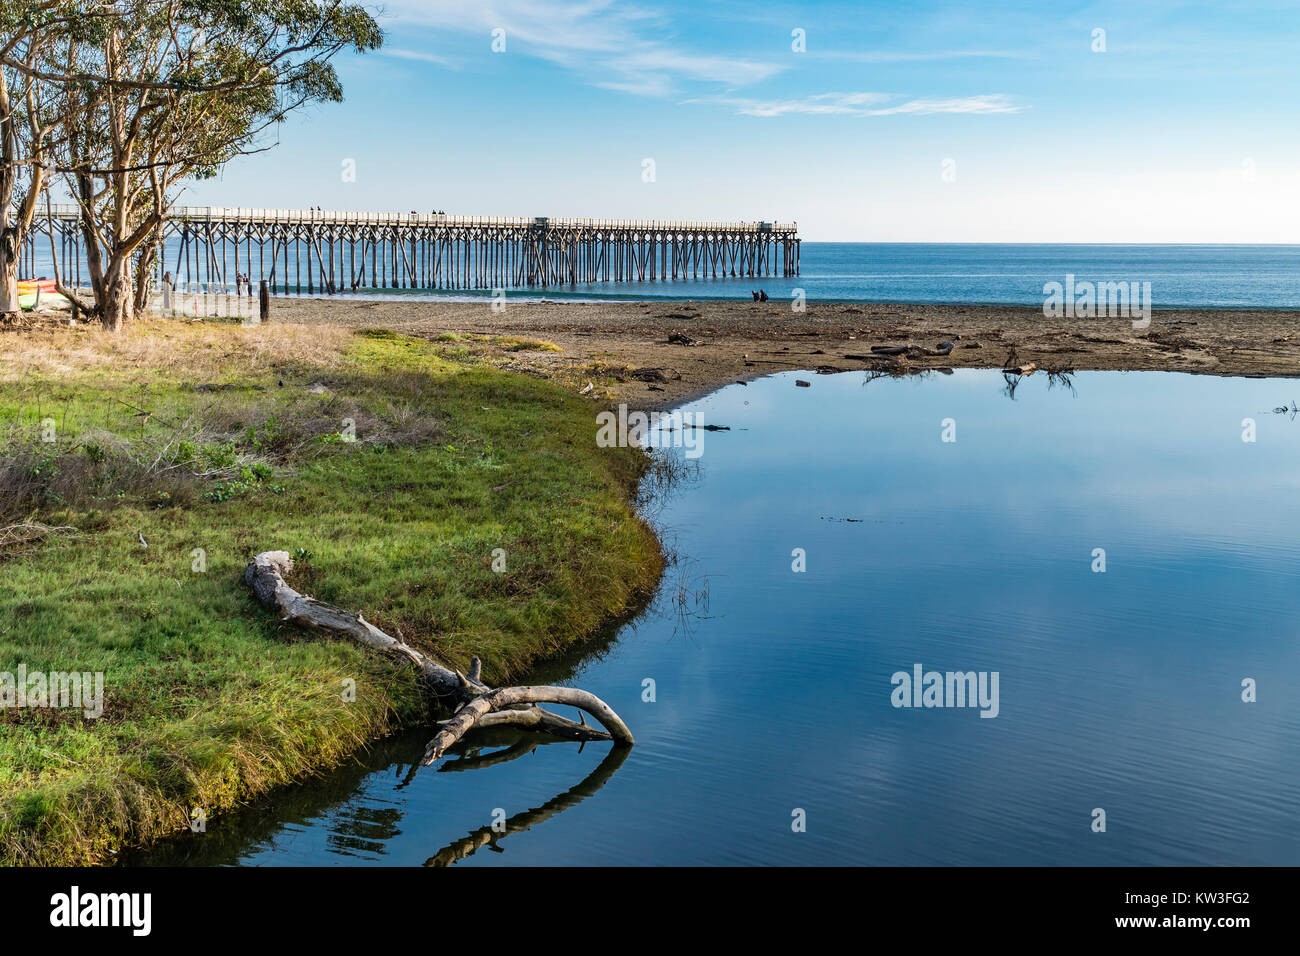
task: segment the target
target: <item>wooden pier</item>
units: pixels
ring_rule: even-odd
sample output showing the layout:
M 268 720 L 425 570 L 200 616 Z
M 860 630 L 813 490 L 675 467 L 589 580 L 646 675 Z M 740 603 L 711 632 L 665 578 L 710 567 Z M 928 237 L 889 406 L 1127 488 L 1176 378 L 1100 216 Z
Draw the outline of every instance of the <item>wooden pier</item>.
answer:
M 216 207 L 176 207 L 164 225 L 155 270 L 159 279 L 169 273 L 176 287 L 233 288 L 240 276 L 267 281 L 275 294 L 336 294 L 370 289 L 425 290 L 490 290 L 698 278 L 791 276 L 800 274 L 800 241 L 795 223 L 472 217 L 417 213 L 397 214 Z M 64 282 L 80 286 L 83 259 L 77 206 L 68 204 L 40 210 L 24 260 L 24 272 L 32 276 L 42 260 L 49 262 L 51 235 Z

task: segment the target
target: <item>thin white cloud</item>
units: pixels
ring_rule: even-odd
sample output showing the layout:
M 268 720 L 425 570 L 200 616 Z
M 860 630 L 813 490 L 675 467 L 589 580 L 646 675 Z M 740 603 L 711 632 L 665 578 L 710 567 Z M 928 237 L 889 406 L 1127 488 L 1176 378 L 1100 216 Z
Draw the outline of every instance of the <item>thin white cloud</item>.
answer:
M 396 22 L 479 38 L 483 55 L 490 56 L 494 30 L 503 30 L 507 53 L 536 57 L 571 71 L 595 86 L 634 95 L 663 98 L 681 94 L 684 85 L 705 83 L 729 92 L 763 82 L 785 71 L 794 58 L 763 60 L 694 51 L 680 43 L 661 39 L 672 35 L 672 24 L 666 15 L 646 7 L 610 0 L 487 0 L 471 4 L 461 0 L 389 0 L 384 12 Z M 789 114 L 867 116 L 943 113 L 1015 113 L 1025 108 L 998 94 L 945 99 L 917 99 L 900 103 L 897 96 L 879 93 L 829 93 L 789 99 L 742 98 L 728 92 L 686 100 L 729 107 L 744 115 L 771 117 Z M 990 57 L 1019 58 L 1030 55 L 998 50 L 951 50 L 934 52 L 834 51 L 813 54 L 822 58 L 878 63 Z M 388 52 L 397 57 L 452 66 L 454 61 L 442 54 L 402 49 Z
M 618 68 L 631 73 L 664 73 L 694 79 L 737 85 L 746 85 L 762 81 L 779 73 L 784 67 L 774 64 L 727 57 L 700 55 L 659 47 L 642 49 L 619 57 Z
M 922 62 L 976 58 L 983 59 L 1013 59 L 1022 60 L 1039 58 L 1036 53 L 1026 52 L 991 50 L 958 50 L 923 52 L 885 51 L 819 51 L 813 48 L 808 55 L 814 58 L 866 63 L 891 63 Z
M 789 114 L 828 115 L 868 115 L 870 107 L 887 102 L 891 98 L 888 94 L 859 92 L 861 93 L 827 93 L 795 99 L 764 100 L 749 98 L 724 96 L 704 97 L 686 101 L 693 103 L 703 103 L 731 107 L 741 115 L 772 117 Z
M 481 36 L 483 54 L 490 53 L 493 29 L 504 30 L 506 52 L 541 58 L 577 73 L 593 85 L 634 94 L 664 97 L 674 94 L 684 82 L 710 82 L 731 89 L 768 79 L 786 68 L 786 64 L 697 52 L 652 37 L 651 30 L 662 36 L 670 32 L 671 24 L 664 16 L 643 7 L 604 0 L 583 0 L 579 2 L 542 2 L 538 0 L 488 0 L 478 3 L 461 0 L 389 0 L 384 12 L 398 22 Z
M 400 59 L 430 63 L 454 69 L 459 66 L 458 62 L 451 58 L 429 52 L 389 48 L 381 48 L 380 54 Z
M 890 107 L 874 111 L 869 115 L 917 114 L 955 113 L 964 114 L 1000 114 L 1021 112 L 1028 107 L 1015 103 L 1007 96 L 1000 94 L 990 94 L 965 97 L 942 99 L 917 99 Z
M 738 114 L 759 117 L 774 117 L 791 114 L 810 115 L 843 115 L 865 117 L 905 114 L 991 114 L 1020 112 L 1026 108 L 1000 93 L 944 99 L 922 98 L 893 103 L 898 97 L 893 94 L 865 92 L 844 93 L 834 92 L 793 99 L 767 100 L 726 96 L 700 97 L 686 102 L 726 106 L 734 109 Z

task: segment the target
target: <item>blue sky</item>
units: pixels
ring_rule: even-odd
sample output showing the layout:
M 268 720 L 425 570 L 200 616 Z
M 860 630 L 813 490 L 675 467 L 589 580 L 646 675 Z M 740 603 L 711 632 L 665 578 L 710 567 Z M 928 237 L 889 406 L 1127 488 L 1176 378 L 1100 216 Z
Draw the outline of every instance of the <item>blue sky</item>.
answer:
M 389 35 L 383 53 L 339 58 L 347 100 L 295 116 L 280 129 L 278 149 L 232 163 L 220 179 L 193 185 L 184 203 L 395 211 L 443 209 L 460 214 L 796 220 L 805 239 L 856 241 L 1300 242 L 1300 10 L 1287 3 L 945 3 L 607 2 L 387 0 L 379 16 Z M 505 52 L 492 52 L 493 30 L 504 30 Z M 803 30 L 805 51 L 795 52 L 794 30 Z M 341 174 L 348 160 L 355 162 L 355 182 Z M 655 163 L 652 183 L 642 176 L 647 158 Z

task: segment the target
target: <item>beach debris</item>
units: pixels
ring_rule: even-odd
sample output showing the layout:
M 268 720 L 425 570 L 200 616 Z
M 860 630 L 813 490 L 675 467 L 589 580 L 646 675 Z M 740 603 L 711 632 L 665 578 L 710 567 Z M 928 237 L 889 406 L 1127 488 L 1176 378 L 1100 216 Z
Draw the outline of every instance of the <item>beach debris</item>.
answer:
M 588 381 L 584 387 L 578 391 L 578 395 L 584 396 L 591 393 L 594 389 L 594 384 L 592 381 Z
M 871 346 L 870 351 L 876 355 L 893 356 L 906 354 L 909 350 L 910 346 L 882 346 Z
M 981 349 L 982 347 L 979 342 L 975 341 L 975 342 L 964 343 L 961 347 L 963 349 Z
M 795 382 L 796 387 L 807 388 L 811 386 L 811 383 L 805 380 L 797 379 Z
M 678 344 L 686 346 L 691 346 L 699 344 L 694 339 L 682 333 L 674 332 L 669 334 L 667 341 L 670 344 Z
M 1035 372 L 1037 368 L 1036 364 L 1031 362 L 1021 365 L 1004 368 L 1001 370 L 1004 375 L 1026 376 L 1031 375 Z
M 642 368 L 633 370 L 629 373 L 632 378 L 643 382 L 656 383 L 666 383 L 670 380 L 664 373 L 664 369 L 660 368 Z M 681 376 L 680 373 L 674 373 L 674 380 L 680 380 Z
M 1153 330 L 1147 334 L 1146 339 L 1157 347 L 1163 350 L 1176 353 L 1181 352 L 1183 348 L 1199 349 L 1203 348 L 1202 344 L 1183 336 L 1157 330 Z
M 142 533 L 138 532 L 137 535 L 139 542 L 142 548 L 148 549 L 148 544 Z
M 262 606 L 278 613 L 282 622 L 353 639 L 416 667 L 422 676 L 432 708 L 451 714 L 427 746 L 420 764 L 428 767 L 473 728 L 508 725 L 522 727 L 574 741 L 612 740 L 615 747 L 629 747 L 635 744 L 631 732 L 616 712 L 597 696 L 579 688 L 547 686 L 490 687 L 480 682 L 481 662 L 474 656 L 465 674 L 427 656 L 365 620 L 363 615 L 321 602 L 295 591 L 283 577 L 294 569 L 294 562 L 287 551 L 267 551 L 256 555 L 246 567 L 242 578 Z M 560 716 L 537 705 L 544 703 L 564 704 L 587 712 L 603 726 L 603 730 Z

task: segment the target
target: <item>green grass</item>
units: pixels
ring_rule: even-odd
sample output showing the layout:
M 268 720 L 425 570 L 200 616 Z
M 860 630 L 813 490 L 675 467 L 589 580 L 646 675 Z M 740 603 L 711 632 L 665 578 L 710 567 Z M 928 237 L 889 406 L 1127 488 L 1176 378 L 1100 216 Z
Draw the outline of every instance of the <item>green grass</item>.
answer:
M 561 352 L 561 347 L 550 341 L 518 336 L 471 335 L 452 332 L 444 332 L 435 337 L 437 343 L 477 343 L 495 347 L 508 352 L 532 351 L 549 352 Z
M 274 344 L 294 338 L 284 329 L 162 323 L 124 334 L 154 338 L 120 345 L 106 363 L 95 341 L 76 345 L 54 375 L 45 356 L 0 383 L 0 526 L 31 522 L 73 529 L 0 547 L 0 671 L 103 671 L 106 713 L 98 721 L 57 709 L 0 709 L 0 863 L 76 864 L 106 861 L 118 849 L 182 828 L 196 806 L 212 816 L 262 791 L 335 765 L 366 742 L 426 714 L 411 672 L 350 643 L 282 627 L 254 603 L 239 577 L 251 554 L 275 548 L 301 554 L 292 582 L 307 594 L 364 612 L 368 620 L 457 667 L 479 654 L 489 683 L 518 678 L 531 663 L 577 641 L 651 592 L 663 567 L 657 540 L 633 512 L 634 489 L 647 461 L 637 450 L 596 448 L 593 406 L 551 384 L 453 358 L 443 346 L 379 331 L 311 337 L 301 350 Z M 506 550 L 506 574 L 490 570 L 496 548 Z M 41 442 L 41 422 L 56 423 L 55 442 Z M 343 700 L 344 680 L 356 681 L 356 702 Z M 206 571 L 193 571 L 196 548 L 206 555 Z

